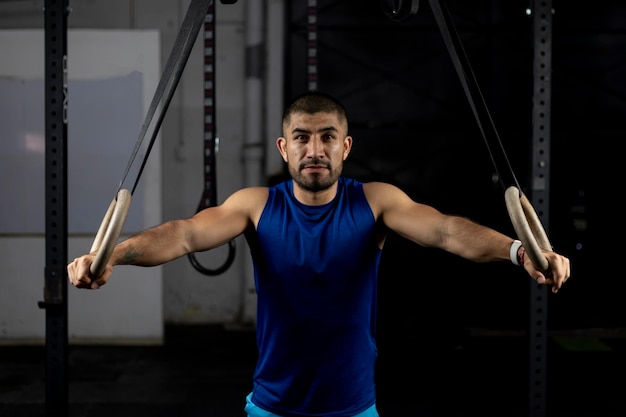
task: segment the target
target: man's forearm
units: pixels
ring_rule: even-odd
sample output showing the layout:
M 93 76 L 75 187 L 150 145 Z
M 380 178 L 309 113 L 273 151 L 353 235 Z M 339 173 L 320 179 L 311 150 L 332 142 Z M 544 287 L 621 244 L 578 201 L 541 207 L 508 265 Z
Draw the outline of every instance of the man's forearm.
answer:
M 114 265 L 156 266 L 178 258 L 188 253 L 186 243 L 187 242 L 182 221 L 176 220 L 142 231 L 130 237 L 116 246 L 112 257 Z
M 450 243 L 450 251 L 470 260 L 477 262 L 487 262 L 508 260 L 510 258 L 509 253 L 513 239 L 493 229 L 484 226 L 463 217 L 451 217 L 448 228 Z

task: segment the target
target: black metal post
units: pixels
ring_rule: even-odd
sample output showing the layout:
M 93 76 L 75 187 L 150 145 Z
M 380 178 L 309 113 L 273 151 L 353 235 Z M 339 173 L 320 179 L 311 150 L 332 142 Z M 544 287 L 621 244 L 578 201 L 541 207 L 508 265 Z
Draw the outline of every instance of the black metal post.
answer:
M 68 0 L 45 0 L 45 102 L 46 164 L 45 172 L 46 184 L 45 200 L 46 208 L 46 253 L 44 299 L 39 305 L 46 310 L 46 405 L 45 409 L 47 417 L 64 417 L 68 415 L 68 352 L 67 275 L 66 271 L 67 257 L 67 113 L 68 106 L 67 71 L 67 16 L 69 9 Z
M 530 200 L 547 233 L 549 229 L 549 193 L 550 183 L 549 170 L 550 166 L 551 112 L 551 69 L 552 47 L 552 0 L 540 0 L 534 2 L 533 16 L 534 22 L 534 52 L 533 73 L 534 81 L 532 119 L 533 124 L 532 135 L 532 156 Z M 529 340 L 529 405 L 528 414 L 532 417 L 545 417 L 547 398 L 547 360 L 548 326 L 547 322 L 548 308 L 548 287 L 538 285 L 530 279 Z

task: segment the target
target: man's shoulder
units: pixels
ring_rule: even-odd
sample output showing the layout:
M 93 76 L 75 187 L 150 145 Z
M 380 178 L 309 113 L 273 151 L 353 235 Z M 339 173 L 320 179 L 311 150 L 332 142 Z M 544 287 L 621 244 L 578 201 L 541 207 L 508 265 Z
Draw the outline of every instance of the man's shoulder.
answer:
M 268 199 L 269 192 L 269 188 L 264 186 L 252 186 L 243 188 L 235 192 L 229 197 L 225 203 L 228 207 L 246 216 L 256 225 Z
M 377 181 L 369 181 L 367 182 L 363 182 L 363 186 L 364 190 L 366 190 L 378 192 L 382 192 L 387 190 L 396 189 L 398 188 L 396 187 L 391 184 L 385 182 Z
M 251 187 L 246 187 L 234 192 L 228 200 L 232 200 L 235 204 L 252 208 L 256 207 L 260 207 L 264 206 L 267 200 L 269 193 L 269 188 L 265 186 L 249 186 Z
M 363 184 L 363 191 L 373 211 L 377 214 L 381 214 L 385 207 L 388 207 L 400 199 L 404 198 L 406 195 L 401 189 L 394 185 L 389 183 L 378 181 L 371 181 Z
M 251 186 L 240 189 L 236 194 L 238 194 L 242 197 L 251 201 L 255 201 L 264 202 L 267 198 L 269 191 L 270 187 L 264 186 Z

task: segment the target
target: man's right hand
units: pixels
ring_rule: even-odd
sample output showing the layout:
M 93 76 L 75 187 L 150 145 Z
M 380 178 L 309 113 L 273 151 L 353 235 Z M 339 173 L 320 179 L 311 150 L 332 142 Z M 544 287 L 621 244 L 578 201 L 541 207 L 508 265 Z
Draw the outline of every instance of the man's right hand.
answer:
M 94 277 L 91 273 L 90 268 L 95 258 L 95 253 L 91 254 L 87 254 L 77 258 L 72 262 L 67 265 L 68 277 L 72 285 L 78 288 L 89 289 L 98 289 L 107 282 L 112 273 L 112 266 L 108 264 L 100 277 Z

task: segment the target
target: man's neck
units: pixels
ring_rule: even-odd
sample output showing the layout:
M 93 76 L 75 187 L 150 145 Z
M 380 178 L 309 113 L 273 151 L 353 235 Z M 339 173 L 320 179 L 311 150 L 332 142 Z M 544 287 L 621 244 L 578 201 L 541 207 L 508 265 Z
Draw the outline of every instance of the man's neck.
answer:
M 337 181 L 330 187 L 326 189 L 318 191 L 311 191 L 301 188 L 296 182 L 292 180 L 294 196 L 300 203 L 311 206 L 317 206 L 329 203 L 335 198 L 337 191 Z

